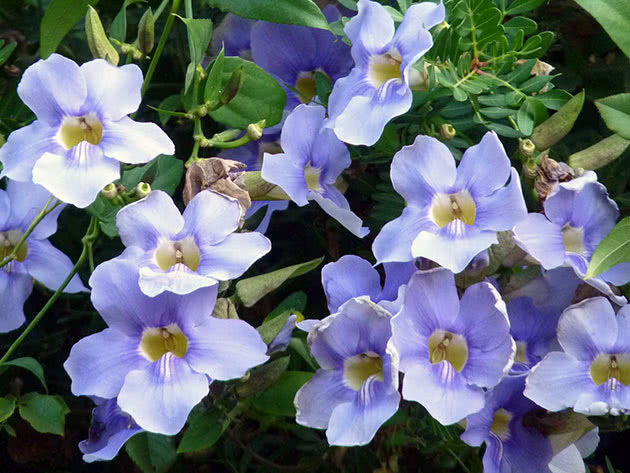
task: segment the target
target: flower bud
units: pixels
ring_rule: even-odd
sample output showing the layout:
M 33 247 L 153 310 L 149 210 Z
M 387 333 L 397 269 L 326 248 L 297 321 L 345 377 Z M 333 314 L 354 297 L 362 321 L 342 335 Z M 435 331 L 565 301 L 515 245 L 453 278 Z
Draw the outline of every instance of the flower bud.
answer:
M 115 184 L 111 183 L 107 185 L 101 190 L 102 195 L 109 200 L 111 200 L 117 197 L 118 195 L 118 191 Z
M 139 182 L 136 187 L 136 195 L 138 199 L 144 198 L 145 197 L 151 193 L 151 188 L 150 184 L 143 182 Z
M 519 140 L 519 150 L 523 156 L 529 157 L 533 155 L 536 149 L 536 147 L 534 143 L 529 139 L 523 139 Z
M 233 71 L 227 84 L 223 90 L 220 96 L 220 100 L 223 105 L 227 104 L 233 100 L 236 96 L 240 90 L 243 84 L 244 80 L 243 67 L 240 67 Z
M 212 313 L 212 317 L 223 319 L 239 319 L 234 303 L 230 299 L 224 298 L 218 298 Z
M 451 124 L 445 123 L 440 126 L 440 137 L 444 140 L 446 141 L 451 139 L 456 136 L 456 131 L 455 129 Z
M 107 38 L 101 21 L 97 12 L 92 6 L 88 6 L 85 22 L 85 29 L 89 48 L 94 58 L 100 58 L 105 59 L 113 65 L 118 65 L 119 59 L 118 53 Z
M 149 8 L 143 15 L 140 20 L 138 26 L 137 42 L 139 51 L 146 56 L 150 54 L 154 46 L 154 20 L 151 8 Z
M 262 137 L 264 127 L 266 123 L 264 119 L 256 123 L 252 123 L 248 125 L 246 132 L 247 136 L 253 141 L 256 141 Z

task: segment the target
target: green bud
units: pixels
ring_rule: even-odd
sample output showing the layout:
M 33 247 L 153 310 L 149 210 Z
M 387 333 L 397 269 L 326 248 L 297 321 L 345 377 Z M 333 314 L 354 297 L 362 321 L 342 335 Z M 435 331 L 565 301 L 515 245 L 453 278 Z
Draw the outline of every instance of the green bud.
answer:
M 138 26 L 137 42 L 139 51 L 145 56 L 150 54 L 154 46 L 154 20 L 151 8 L 149 8 L 143 15 L 140 20 Z
M 139 182 L 136 187 L 136 197 L 140 199 L 145 197 L 151 193 L 151 188 L 150 184 L 143 182 Z
M 119 59 L 118 53 L 106 36 L 102 23 L 97 12 L 92 6 L 88 6 L 85 23 L 85 29 L 89 48 L 94 58 L 100 58 L 105 59 L 113 65 L 118 65 Z
M 447 141 L 448 140 L 452 139 L 456 135 L 456 131 L 455 129 L 451 124 L 445 123 L 440 126 L 440 135 L 442 139 Z
M 534 153 L 536 149 L 536 145 L 529 139 L 523 139 L 519 140 L 519 149 L 522 155 L 528 157 L 532 156 Z
M 221 93 L 220 98 L 221 103 L 225 105 L 232 101 L 236 96 L 240 90 L 243 84 L 244 80 L 243 67 L 240 67 L 233 71 L 227 84 Z
M 109 200 L 111 200 L 117 197 L 118 196 L 118 192 L 115 183 L 111 183 L 107 185 L 101 190 L 102 195 Z
M 538 171 L 539 167 L 535 159 L 528 159 L 523 166 L 523 175 L 531 179 L 535 179 L 538 175 Z
M 256 123 L 252 123 L 248 125 L 246 132 L 247 136 L 253 141 L 256 141 L 262 137 L 264 127 L 266 123 L 264 119 Z

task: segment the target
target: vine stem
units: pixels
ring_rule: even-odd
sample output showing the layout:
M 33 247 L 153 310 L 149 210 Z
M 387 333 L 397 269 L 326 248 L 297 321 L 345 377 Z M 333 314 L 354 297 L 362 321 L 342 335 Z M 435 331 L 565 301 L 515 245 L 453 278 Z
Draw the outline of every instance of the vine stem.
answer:
M 43 208 L 34 218 L 11 252 L 0 262 L 0 269 L 16 258 L 22 246 L 23 246 L 27 239 L 41 221 L 58 206 L 62 203 L 58 199 L 51 208 L 48 208 L 52 202 L 53 196 L 51 196 Z
M 46 313 L 59 297 L 77 272 L 88 256 L 89 249 L 98 236 L 99 232 L 99 223 L 97 217 L 92 217 L 87 231 L 82 240 L 83 246 L 81 254 L 71 271 L 59 287 L 46 303 L 44 306 L 22 332 L 18 338 L 12 343 L 0 360 L 0 364 L 4 363 L 19 346 L 28 335 L 38 324 Z
M 156 49 L 155 53 L 152 58 L 149 67 L 147 71 L 141 91 L 141 96 L 144 97 L 145 93 L 148 88 L 164 48 L 167 38 L 169 34 L 175 17 L 174 16 L 177 12 L 180 6 L 181 0 L 173 0 L 170 14 L 167 19 Z

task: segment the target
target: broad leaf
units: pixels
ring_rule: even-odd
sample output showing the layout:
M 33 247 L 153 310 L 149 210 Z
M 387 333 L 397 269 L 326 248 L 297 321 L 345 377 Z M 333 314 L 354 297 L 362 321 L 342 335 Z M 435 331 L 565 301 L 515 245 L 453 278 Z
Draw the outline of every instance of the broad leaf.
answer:
M 190 419 L 189 425 L 183 436 L 177 449 L 177 453 L 195 452 L 207 449 L 214 445 L 229 425 L 230 419 L 224 416 L 219 409 L 214 408 L 210 410 L 205 409 L 199 414 Z
M 2 397 L 0 400 L 0 423 L 4 422 L 12 415 L 15 410 L 16 405 L 16 401 L 14 397 Z
M 53 53 L 54 53 L 62 40 L 66 35 L 83 17 L 87 10 L 88 5 L 94 5 L 98 3 L 98 0 L 52 0 L 46 9 L 40 28 L 40 58 L 45 59 Z
M 21 397 L 18 401 L 20 416 L 30 424 L 37 431 L 43 433 L 49 433 L 64 436 L 65 416 L 69 410 L 62 398 L 58 396 L 47 395 L 36 393 L 28 393 Z
M 294 417 L 296 413 L 293 401 L 298 390 L 313 376 L 313 372 L 295 371 L 287 371 L 271 386 L 253 400 L 253 405 L 260 411 L 266 414 L 279 416 Z
M 586 279 L 595 277 L 619 263 L 630 262 L 630 217 L 626 217 L 617 223 L 607 236 L 603 239 L 595 250 L 591 258 L 585 277 Z
M 144 165 L 124 172 L 122 182 L 126 189 L 132 191 L 139 182 L 145 182 L 151 185 L 152 190 L 162 190 L 172 196 L 179 183 L 183 174 L 183 162 L 175 157 L 167 155 L 160 155 L 159 157 Z
M 25 369 L 31 372 L 40 381 L 46 392 L 48 392 L 43 369 L 40 363 L 36 359 L 29 357 L 23 357 L 3 362 L 0 366 L 0 370 L 4 371 L 5 367 L 13 366 Z
M 603 98 L 595 102 L 595 103 L 608 128 L 618 134 L 623 138 L 630 139 L 630 93 L 624 93 Z
M 626 56 L 630 58 L 630 36 L 628 33 L 630 30 L 630 2 L 623 0 L 575 0 L 575 2 L 590 13 L 601 25 L 623 52 Z
M 126 10 L 129 5 L 140 2 L 144 2 L 147 0 L 124 0 L 123 5 L 118 13 L 115 17 L 110 26 L 110 37 L 122 42 L 126 42 L 127 23 L 126 14 Z
M 147 432 L 143 432 L 131 438 L 125 445 L 126 450 L 128 454 L 137 466 L 141 469 L 143 473 L 164 473 L 168 471 L 174 463 L 177 455 L 171 438 L 166 436 Z

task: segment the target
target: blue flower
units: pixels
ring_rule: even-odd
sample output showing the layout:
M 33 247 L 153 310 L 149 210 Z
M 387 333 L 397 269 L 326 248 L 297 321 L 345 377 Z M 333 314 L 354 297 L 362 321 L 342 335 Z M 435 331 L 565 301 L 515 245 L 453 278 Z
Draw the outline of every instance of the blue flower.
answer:
M 242 377 L 249 369 L 267 361 L 267 347 L 256 330 L 244 321 L 232 319 L 217 319 L 209 315 L 216 300 L 216 295 L 207 291 L 199 291 L 183 296 L 167 293 L 151 298 L 139 291 L 137 268 L 129 260 L 111 260 L 98 266 L 90 279 L 92 303 L 108 325 L 105 330 L 82 339 L 73 346 L 64 367 L 72 379 L 71 390 L 74 395 L 96 396 L 107 399 L 118 398 L 118 406 L 131 416 L 141 428 L 148 431 L 170 435 L 176 434 L 183 426 L 191 410 L 209 391 L 209 384 L 214 380 L 225 380 Z
M 391 336 L 390 313 L 372 302 L 366 297 L 352 298 L 339 308 L 339 312 L 327 317 L 313 327 L 309 333 L 308 340 L 311 352 L 321 367 L 309 381 L 297 392 L 294 402 L 297 411 L 296 420 L 299 424 L 314 428 L 327 429 L 326 433 L 329 445 L 362 445 L 371 441 L 379 427 L 397 411 L 399 405 L 397 356 L 389 342 Z
M 212 40 L 212 51 L 217 56 L 223 46 L 225 56 L 239 56 L 245 59 L 251 60 L 251 30 L 256 21 L 250 19 L 242 18 L 234 14 L 228 13 L 214 30 Z
M 614 226 L 620 212 L 615 202 L 609 198 L 605 187 L 600 183 L 596 182 L 594 172 L 564 184 L 559 184 L 552 195 L 544 201 L 544 213 L 531 213 L 513 229 L 516 242 L 545 268 L 550 269 L 565 265 L 570 265 L 578 276 L 583 279 L 595 248 Z M 595 278 L 588 279 L 584 281 L 612 298 L 619 304 L 626 303 L 625 298 L 614 295 L 607 283 L 620 285 L 630 281 L 630 263 L 623 263 L 614 266 Z
M 533 368 L 527 378 L 527 384 L 524 394 L 540 406 L 551 411 L 557 411 L 569 408 L 588 415 L 617 414 L 630 411 L 630 305 L 624 305 L 616 315 L 609 301 L 603 297 L 594 297 L 568 307 L 562 314 L 558 323 L 557 334 L 558 340 L 564 352 L 552 352 L 546 355 L 540 363 Z
M 52 290 L 57 290 L 74 266 L 67 256 L 53 246 L 47 239 L 57 231 L 57 219 L 64 206 L 58 206 L 38 224 L 17 253 L 17 258 L 0 268 L 0 333 L 11 331 L 22 325 L 25 320 L 23 309 L 24 303 L 32 291 L 32 277 Z M 10 254 L 33 220 L 46 204 L 51 195 L 41 186 L 9 180 L 6 191 L 0 189 L 0 261 Z M 74 293 L 87 290 L 76 274 L 63 292 Z
M 79 443 L 79 448 L 83 454 L 83 460 L 89 463 L 101 460 L 110 460 L 114 458 L 127 440 L 136 434 L 143 431 L 136 423 L 131 416 L 122 411 L 117 403 L 117 399 L 110 399 L 106 400 L 94 398 L 97 405 L 92 412 L 92 419 L 89 431 L 88 439 L 84 440 Z
M 261 175 L 263 179 L 280 187 L 299 206 L 307 205 L 309 200 L 315 200 L 323 210 L 354 234 L 360 237 L 364 236 L 370 231 L 362 225 L 361 219 L 350 210 L 348 202 L 340 191 L 334 185 L 342 171 L 351 165 L 350 155 L 345 144 L 338 140 L 332 131 L 325 127 L 325 109 L 319 105 L 303 105 L 296 107 L 286 120 L 282 130 L 281 143 L 283 153 L 264 155 Z
M 174 144 L 156 124 L 135 122 L 126 116 L 138 109 L 141 99 L 142 73 L 135 64 L 116 67 L 99 58 L 79 66 L 71 60 L 53 53 L 49 58 L 36 62 L 25 71 L 18 87 L 18 95 L 37 117 L 33 123 L 12 133 L 0 151 L 0 162 L 5 166 L 1 174 L 17 181 L 32 181 L 43 186 L 60 200 L 83 208 L 93 202 L 102 188 L 120 177 L 120 162 L 134 164 L 146 163 L 160 154 L 174 154 Z
M 367 0 L 358 0 L 358 14 L 345 25 L 345 32 L 352 44 L 351 52 L 356 65 L 347 77 L 338 80 L 329 98 L 329 112 L 331 120 L 327 126 L 332 127 L 340 140 L 353 144 L 372 145 L 378 140 L 387 121 L 408 111 L 412 103 L 412 86 L 419 82 L 421 73 L 412 67 L 432 46 L 432 38 L 428 29 L 444 20 L 445 12 L 443 4 L 425 2 L 410 6 L 396 32 L 391 16 L 383 6 L 376 2 Z
M 444 425 L 452 424 L 482 409 L 485 403 L 484 389 L 493 388 L 511 369 L 516 347 L 509 333 L 509 324 L 505 305 L 496 289 L 487 282 L 477 283 L 467 288 L 460 302 L 452 273 L 442 268 L 417 272 L 412 277 L 405 291 L 402 309 L 392 320 L 393 342 L 400 355 L 400 370 L 405 373 L 403 381 L 403 398 L 416 401 L 423 405 L 434 418 Z
M 417 136 L 414 144 L 403 148 L 394 156 L 391 168 L 391 177 L 394 188 L 406 200 L 407 205 L 401 216 L 386 224 L 374 241 L 373 252 L 379 262 L 409 261 L 417 257 L 425 257 L 456 273 L 463 271 L 476 255 L 497 242 L 497 232 L 511 230 L 514 225 L 526 217 L 527 212 L 521 189 L 518 173 L 510 165 L 510 161 L 495 132 L 487 132 L 479 144 L 468 148 L 457 168 L 454 159 L 446 146 L 434 138 L 426 136 Z
M 252 28 L 251 39 L 253 61 L 271 74 L 285 89 L 287 96 L 284 112 L 285 116 L 301 103 L 310 103 L 316 96 L 315 72 L 319 71 L 327 76 L 333 85 L 340 78 L 347 75 L 353 67 L 354 62 L 350 53 L 350 47 L 334 36 L 330 31 L 300 26 L 275 24 L 259 21 Z M 323 10 L 329 22 L 337 21 L 340 16 L 339 11 L 330 4 Z M 273 133 L 279 132 L 282 124 L 264 130 Z M 289 89 L 287 85 L 299 92 L 299 95 Z
M 239 226 L 240 210 L 238 200 L 207 190 L 196 195 L 189 203 L 182 216 L 170 197 L 162 191 L 153 191 L 146 198 L 125 207 L 118 212 L 116 223 L 122 242 L 127 248 L 118 259 L 131 259 L 136 265 L 136 272 L 140 273 L 140 287 L 145 294 L 152 296 L 168 291 L 180 294 L 187 294 L 203 287 L 213 288 L 215 295 L 218 282 L 233 279 L 241 275 L 258 259 L 269 252 L 272 243 L 261 233 L 233 233 Z

